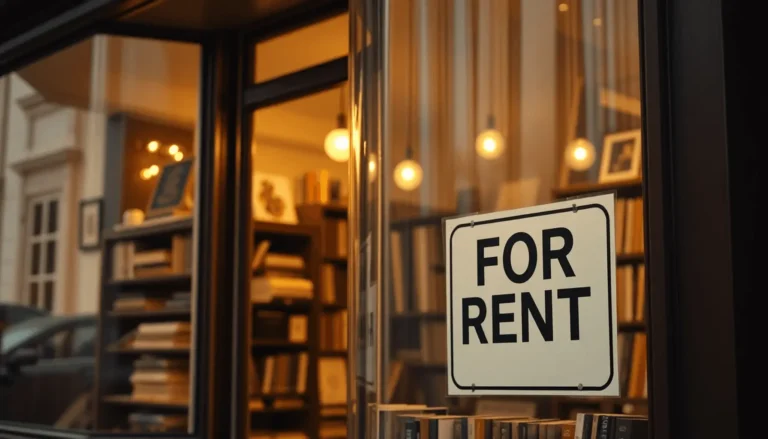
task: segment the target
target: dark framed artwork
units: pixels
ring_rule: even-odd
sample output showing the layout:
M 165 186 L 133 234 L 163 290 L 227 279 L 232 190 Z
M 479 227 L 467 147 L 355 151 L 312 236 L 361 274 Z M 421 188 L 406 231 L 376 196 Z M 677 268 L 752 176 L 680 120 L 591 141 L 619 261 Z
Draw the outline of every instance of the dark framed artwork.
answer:
M 85 251 L 94 250 L 100 248 L 101 244 L 103 217 L 103 198 L 93 198 L 89 199 L 81 200 L 79 204 L 79 222 L 78 227 L 79 245 L 80 249 Z
M 159 177 L 147 208 L 146 219 L 155 218 L 160 216 L 175 215 L 189 212 L 192 203 L 190 191 L 190 183 L 192 179 L 193 163 L 193 159 L 187 159 L 182 161 L 166 165 L 162 167 Z

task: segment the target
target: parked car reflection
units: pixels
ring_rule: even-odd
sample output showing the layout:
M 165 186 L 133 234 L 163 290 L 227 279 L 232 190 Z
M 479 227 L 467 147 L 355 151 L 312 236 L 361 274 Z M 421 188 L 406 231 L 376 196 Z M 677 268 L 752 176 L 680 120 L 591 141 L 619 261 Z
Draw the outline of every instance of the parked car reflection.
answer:
M 69 428 L 88 428 L 90 424 L 90 398 L 93 387 L 95 364 L 95 349 L 98 319 L 95 315 L 53 316 L 33 317 L 7 327 L 2 333 L 0 355 L 0 402 L 0 420 L 26 422 Z

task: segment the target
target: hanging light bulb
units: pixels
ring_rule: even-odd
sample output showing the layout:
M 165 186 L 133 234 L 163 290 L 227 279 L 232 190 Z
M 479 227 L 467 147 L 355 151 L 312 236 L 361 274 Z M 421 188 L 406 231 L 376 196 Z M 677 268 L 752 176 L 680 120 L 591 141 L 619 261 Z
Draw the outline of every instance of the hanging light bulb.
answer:
M 337 162 L 344 162 L 348 161 L 350 154 L 350 145 L 349 132 L 346 125 L 346 116 L 344 112 L 344 89 L 342 85 L 340 89 L 339 113 L 337 116 L 337 127 L 329 132 L 325 137 L 324 148 L 328 157 Z
M 411 159 L 411 150 L 409 146 L 406 152 L 406 159 L 397 164 L 394 170 L 394 179 L 397 186 L 401 189 L 407 191 L 411 191 L 419 186 L 423 177 L 423 172 L 421 166 L 415 160 Z
M 565 160 L 568 167 L 573 170 L 578 171 L 584 171 L 590 168 L 595 161 L 595 149 L 592 143 L 588 139 L 582 138 L 578 138 L 571 141 L 565 149 Z
M 159 147 L 159 142 L 155 140 L 153 140 L 149 142 L 148 141 L 147 148 L 148 151 L 153 153 L 158 151 Z
M 493 116 L 488 116 L 488 128 L 480 133 L 477 137 L 475 145 L 477 154 L 486 159 L 496 159 L 504 152 L 505 146 L 505 141 L 503 136 L 499 131 L 495 129 L 495 121 Z
M 350 149 L 349 132 L 346 128 L 345 118 L 344 114 L 338 114 L 337 127 L 328 133 L 325 138 L 324 147 L 325 151 L 329 158 L 337 162 L 346 162 L 349 158 Z

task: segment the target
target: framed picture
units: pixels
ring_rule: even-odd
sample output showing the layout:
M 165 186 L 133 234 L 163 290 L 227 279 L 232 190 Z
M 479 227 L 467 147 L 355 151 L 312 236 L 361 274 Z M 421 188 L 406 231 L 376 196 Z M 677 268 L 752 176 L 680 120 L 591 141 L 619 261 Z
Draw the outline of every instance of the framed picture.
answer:
M 288 224 L 297 224 L 298 220 L 293 195 L 293 189 L 290 178 L 284 176 L 257 172 L 253 172 L 253 178 L 252 197 L 253 215 L 254 219 L 261 221 L 285 223 Z
M 603 151 L 599 179 L 600 183 L 639 179 L 641 175 L 641 130 L 635 130 L 605 135 L 604 140 Z
M 191 191 L 191 185 L 193 166 L 193 158 L 174 163 L 163 166 L 161 170 L 147 209 L 146 219 L 169 215 L 184 215 L 188 214 L 192 206 Z
M 81 200 L 79 206 L 79 246 L 81 250 L 92 250 L 99 249 L 101 245 L 102 215 L 103 198 Z

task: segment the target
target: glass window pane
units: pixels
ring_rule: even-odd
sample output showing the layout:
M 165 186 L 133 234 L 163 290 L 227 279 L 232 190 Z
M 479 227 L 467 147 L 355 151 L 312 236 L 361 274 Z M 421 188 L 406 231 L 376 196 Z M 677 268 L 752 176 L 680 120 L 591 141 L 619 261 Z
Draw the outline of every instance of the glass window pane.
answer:
M 33 276 L 39 274 L 40 270 L 40 261 L 41 243 L 34 243 L 31 248 L 31 263 L 30 272 Z
M 43 308 L 49 311 L 53 311 L 54 299 L 54 281 L 46 281 L 44 284 L 44 303 Z
M 39 306 L 38 297 L 38 283 L 34 282 L 29 284 L 29 300 L 28 304 L 33 307 L 37 307 Z
M 353 50 L 362 51 L 353 61 L 353 109 L 361 113 L 351 126 L 353 143 L 359 135 L 360 153 L 353 183 L 360 212 L 356 236 L 362 247 L 367 239 L 385 244 L 382 252 L 373 252 L 372 267 L 380 267 L 386 278 L 379 280 L 361 264 L 354 269 L 359 328 L 370 328 L 364 313 L 378 313 L 383 324 L 375 354 L 370 355 L 364 336 L 358 336 L 358 351 L 367 353 L 358 372 L 357 407 L 367 407 L 368 402 L 424 404 L 448 407 L 453 413 L 470 414 L 499 411 L 513 415 L 572 419 L 576 410 L 647 414 L 645 331 L 643 312 L 646 292 L 643 259 L 644 216 L 641 200 L 641 108 L 639 32 L 636 0 L 578 1 L 452 1 L 438 9 L 425 2 L 394 1 L 379 8 L 376 2 L 358 0 L 367 16 L 354 18 Z M 620 398 L 575 399 L 562 397 L 462 398 L 448 396 L 448 315 L 461 316 L 462 307 L 447 300 L 446 254 L 443 218 L 511 210 L 612 190 L 617 190 L 617 280 Z M 492 377 L 495 363 L 487 361 L 487 346 L 477 346 L 479 377 Z M 561 364 L 552 363 L 539 366 L 554 387 L 564 375 Z M 517 312 L 513 321 L 502 324 L 501 334 L 515 334 L 522 339 L 524 320 Z M 459 254 L 461 264 L 475 263 L 477 254 Z M 359 377 L 383 380 L 374 387 L 363 384 Z M 545 292 L 530 292 L 537 303 L 544 300 Z M 485 331 L 490 340 L 492 324 L 486 319 Z M 370 288 L 378 288 L 377 295 L 369 295 Z M 454 323 L 453 335 L 462 328 Z M 520 352 L 520 343 L 509 348 Z
M 49 202 L 48 214 L 47 233 L 53 233 L 58 230 L 58 200 L 53 200 Z
M 56 262 L 56 241 L 51 240 L 46 243 L 46 264 L 45 273 L 49 274 L 55 272 Z
M 32 236 L 37 236 L 41 233 L 42 227 L 43 204 L 39 203 L 35 203 L 33 206 L 32 229 Z
M 348 26 L 348 14 L 344 13 L 258 43 L 255 46 L 255 82 L 263 82 L 287 74 L 291 73 L 347 55 L 349 51 Z
M 15 158 L 53 156 L 70 161 L 71 148 L 80 152 L 76 161 L 42 163 L 20 176 L 21 183 L 3 188 L 8 199 L 25 200 L 23 216 L 8 203 L 0 211 L 2 227 L 0 242 L 21 246 L 21 262 L 7 259 L 0 273 L 5 285 L 1 297 L 38 312 L 28 314 L 55 317 L 57 325 L 73 323 L 82 328 L 73 339 L 67 331 L 43 346 L 51 365 L 44 375 L 25 375 L 22 380 L 11 377 L 1 399 L 25 399 L 12 410 L 0 410 L 0 422 L 15 421 L 74 429 L 89 429 L 127 434 L 129 430 L 144 429 L 131 413 L 157 413 L 158 406 L 149 399 L 163 399 L 161 414 L 171 412 L 166 424 L 152 426 L 152 430 L 194 434 L 187 420 L 195 417 L 198 407 L 191 398 L 191 363 L 197 359 L 191 344 L 195 326 L 191 304 L 196 303 L 191 274 L 194 270 L 195 172 L 200 140 L 198 128 L 201 52 L 198 44 L 104 35 L 95 35 L 40 59 L 0 79 L 0 119 L 8 129 L 0 139 L 0 152 Z M 158 360 L 179 360 L 171 384 L 160 389 L 131 381 L 135 360 L 159 344 Z M 111 237 L 124 231 L 124 226 L 143 226 L 161 214 L 164 227 L 175 220 L 174 233 L 152 233 L 149 227 L 133 227 L 130 231 L 138 236 L 117 246 Z M 60 362 L 72 355 L 95 357 L 74 369 Z M 160 341 L 145 332 L 162 327 L 179 329 Z M 70 416 L 79 405 L 84 391 L 93 396 L 82 416 Z M 16 324 L 43 325 L 28 318 Z M 50 398 L 51 387 L 60 390 L 55 401 Z M 148 208 L 155 192 L 160 202 Z M 144 361 L 144 371 L 156 367 Z

